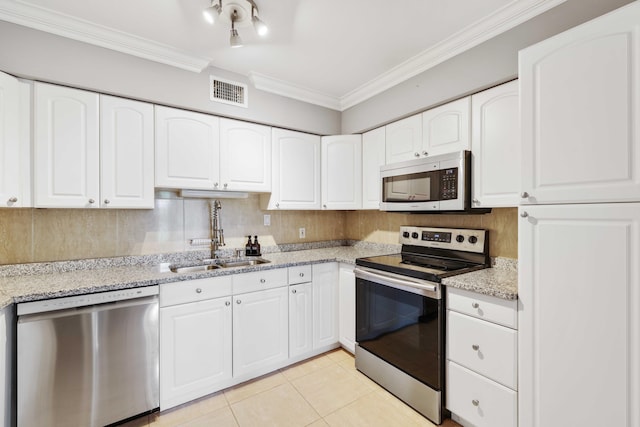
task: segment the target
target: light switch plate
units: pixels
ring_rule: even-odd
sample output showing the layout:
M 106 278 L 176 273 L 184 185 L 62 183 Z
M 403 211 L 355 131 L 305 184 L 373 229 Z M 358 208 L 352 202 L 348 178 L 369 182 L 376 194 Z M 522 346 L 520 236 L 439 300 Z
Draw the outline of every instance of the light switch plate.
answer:
M 266 226 L 270 226 L 271 224 L 271 216 L 268 214 L 264 214 L 264 218 L 263 225 Z

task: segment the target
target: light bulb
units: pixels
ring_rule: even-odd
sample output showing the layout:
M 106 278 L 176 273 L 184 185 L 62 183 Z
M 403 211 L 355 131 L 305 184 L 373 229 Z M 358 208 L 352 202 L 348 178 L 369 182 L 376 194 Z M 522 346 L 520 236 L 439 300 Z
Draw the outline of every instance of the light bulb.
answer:
M 243 46 L 243 43 L 236 29 L 232 27 L 231 31 L 230 42 L 230 46 L 233 48 L 238 48 Z
M 216 21 L 220 14 L 220 8 L 218 4 L 215 4 L 203 10 L 203 16 L 206 21 L 210 24 L 213 25 Z
M 260 17 L 254 15 L 253 17 L 252 15 L 252 21 L 255 29 L 258 35 L 262 37 L 266 36 L 268 32 L 268 28 L 266 24 L 262 21 L 258 18 Z

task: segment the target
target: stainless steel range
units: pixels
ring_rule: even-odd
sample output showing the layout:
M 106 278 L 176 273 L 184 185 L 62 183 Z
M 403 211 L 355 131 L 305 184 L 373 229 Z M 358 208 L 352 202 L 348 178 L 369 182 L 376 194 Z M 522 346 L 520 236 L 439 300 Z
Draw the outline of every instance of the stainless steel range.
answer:
M 356 368 L 435 423 L 440 424 L 446 412 L 444 405 L 445 327 L 445 295 L 440 284 L 443 278 L 485 268 L 490 265 L 488 232 L 484 230 L 417 227 L 403 226 L 400 230 L 401 253 L 357 259 L 355 271 L 356 283 Z

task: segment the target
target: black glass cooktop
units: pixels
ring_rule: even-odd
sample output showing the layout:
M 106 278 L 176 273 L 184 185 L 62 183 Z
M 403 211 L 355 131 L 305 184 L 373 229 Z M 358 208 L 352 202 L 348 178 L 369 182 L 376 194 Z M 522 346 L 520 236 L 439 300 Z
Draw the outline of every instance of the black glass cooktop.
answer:
M 356 259 L 356 265 L 429 281 L 440 283 L 442 278 L 477 270 L 485 268 L 485 266 L 463 261 L 409 254 L 402 254 L 394 254 L 360 258 Z

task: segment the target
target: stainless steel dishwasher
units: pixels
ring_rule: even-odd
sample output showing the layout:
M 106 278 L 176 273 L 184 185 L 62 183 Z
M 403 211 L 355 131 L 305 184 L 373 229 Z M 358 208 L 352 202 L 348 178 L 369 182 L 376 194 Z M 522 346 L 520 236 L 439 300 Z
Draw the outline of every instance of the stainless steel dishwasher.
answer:
M 151 412 L 159 407 L 159 368 L 158 285 L 153 286 L 23 303 L 17 304 L 17 426 L 105 426 L 141 414 Z

